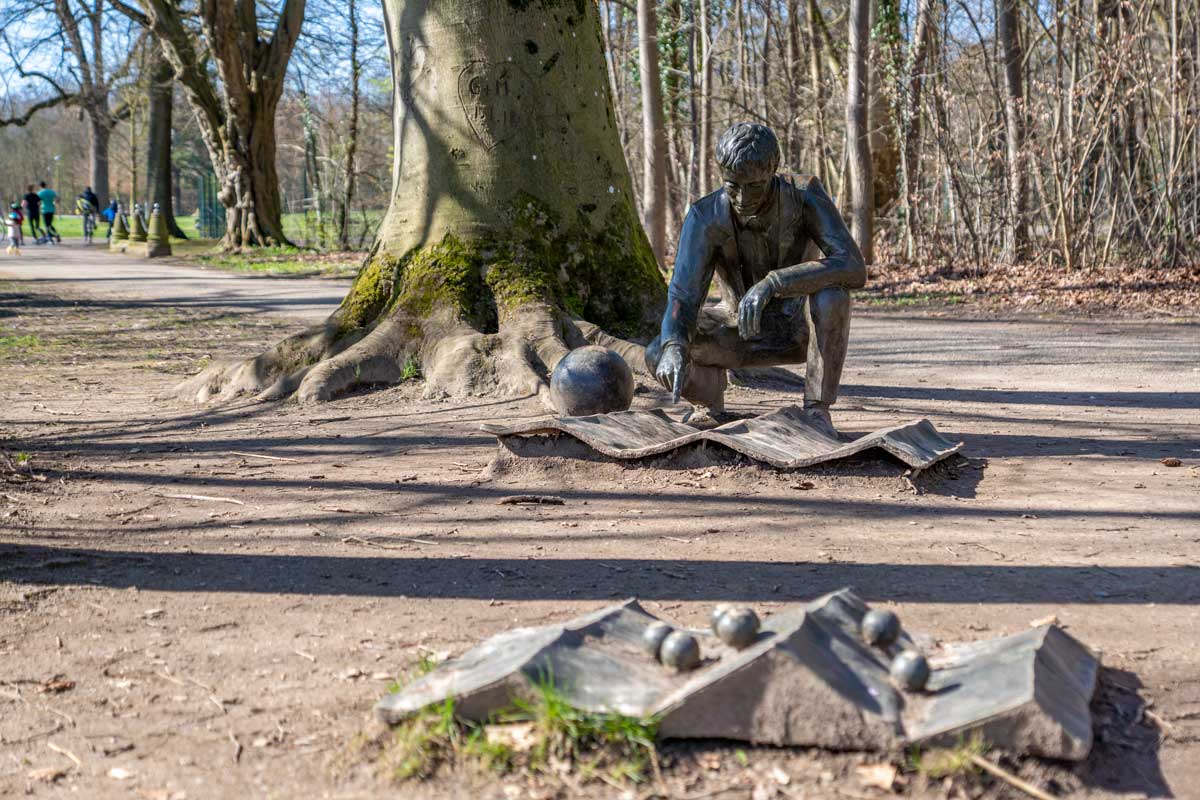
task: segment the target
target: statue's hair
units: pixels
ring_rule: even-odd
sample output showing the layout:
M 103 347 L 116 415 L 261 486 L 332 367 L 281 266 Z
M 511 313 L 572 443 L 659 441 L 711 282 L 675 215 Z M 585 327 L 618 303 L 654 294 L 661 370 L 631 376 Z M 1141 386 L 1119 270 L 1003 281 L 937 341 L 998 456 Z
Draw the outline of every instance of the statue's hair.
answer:
M 740 172 L 748 169 L 758 171 L 765 175 L 771 175 L 777 171 L 781 158 L 779 143 L 773 131 L 767 126 L 756 123 L 740 122 L 731 126 L 721 136 L 717 145 L 715 157 L 719 166 L 730 172 Z

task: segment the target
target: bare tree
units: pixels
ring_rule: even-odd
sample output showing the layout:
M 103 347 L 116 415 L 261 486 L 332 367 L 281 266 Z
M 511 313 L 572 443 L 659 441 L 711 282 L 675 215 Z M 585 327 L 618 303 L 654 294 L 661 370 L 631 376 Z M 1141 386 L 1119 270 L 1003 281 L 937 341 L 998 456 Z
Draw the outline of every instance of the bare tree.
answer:
M 668 152 L 664 124 L 662 88 L 658 49 L 658 23 L 654 0 L 638 0 L 637 8 L 642 108 L 643 148 L 642 215 L 645 228 L 653 251 L 660 264 L 665 260 L 667 241 L 666 233 L 667 189 L 666 177 Z
M 53 0 L 52 5 L 16 0 L 0 15 L 0 28 L 5 46 L 18 78 L 38 80 L 48 92 L 47 96 L 30 104 L 24 111 L 0 119 L 0 127 L 26 124 L 39 111 L 63 104 L 74 105 L 82 110 L 88 121 L 90 184 L 102 203 L 107 203 L 109 191 L 109 144 L 113 128 L 129 111 L 124 106 L 112 107 L 111 102 L 115 86 L 128 77 L 137 48 L 129 40 L 129 31 L 116 26 L 103 0 Z M 44 48 L 56 46 L 66 56 L 61 62 L 46 68 L 26 68 L 29 61 L 44 63 Z M 36 36 L 20 39 L 22 31 L 40 31 Z
M 846 115 L 846 149 L 850 175 L 851 230 L 867 264 L 873 263 L 874 204 L 871 155 L 868 126 L 869 78 L 867 69 L 870 28 L 870 0 L 850 0 Z
M 1019 24 L 1019 9 L 1016 0 L 997 0 L 996 27 L 1002 52 L 1004 85 L 1004 114 L 1006 126 L 1006 162 L 1008 182 L 1008 213 L 1006 221 L 1004 258 L 1017 262 L 1024 258 L 1027 241 L 1026 198 L 1026 172 L 1024 164 L 1025 120 L 1024 81 L 1022 75 L 1023 52 L 1020 41 Z

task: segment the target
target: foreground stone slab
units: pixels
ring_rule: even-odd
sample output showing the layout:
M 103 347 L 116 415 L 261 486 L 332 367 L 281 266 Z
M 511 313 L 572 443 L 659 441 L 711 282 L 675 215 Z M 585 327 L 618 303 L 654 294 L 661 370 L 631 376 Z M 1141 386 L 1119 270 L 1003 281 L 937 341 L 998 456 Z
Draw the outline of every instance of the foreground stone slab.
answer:
M 790 406 L 751 419 L 737 420 L 709 430 L 702 430 L 670 419 L 660 410 L 619 412 L 578 417 L 546 417 L 509 426 L 483 424 L 482 429 L 502 439 L 518 436 L 540 436 L 565 433 L 605 455 L 622 459 L 635 459 L 663 454 L 700 441 L 716 442 L 751 458 L 780 468 L 795 469 L 840 459 L 874 449 L 883 450 L 915 470 L 921 470 L 958 452 L 964 444 L 945 439 L 928 420 L 923 419 L 873 432 L 849 443 L 843 443 L 813 426 L 798 407 Z
M 1091 700 L 1099 670 L 1099 658 L 1056 626 L 1048 625 L 1000 639 L 946 648 L 932 657 L 933 672 L 924 692 L 901 691 L 891 681 L 888 669 L 894 655 L 917 647 L 906 632 L 885 648 L 865 645 L 858 628 L 869 607 L 851 591 L 845 588 L 804 606 L 789 608 L 766 619 L 752 645 L 736 651 L 705 631 L 689 631 L 700 640 L 702 661 L 694 671 L 677 672 L 660 664 L 642 645 L 643 633 L 657 619 L 632 599 L 556 625 L 518 629 L 499 634 L 377 703 L 376 712 L 384 722 L 396 723 L 427 706 L 454 697 L 459 717 L 482 722 L 520 698 L 531 698 L 538 683 L 551 682 L 576 708 L 659 719 L 659 734 L 666 738 L 723 738 L 778 745 L 817 746 L 835 749 L 890 750 L 914 743 L 952 742 L 977 734 L 993 746 L 1016 752 L 1067 760 L 1084 760 L 1092 744 Z

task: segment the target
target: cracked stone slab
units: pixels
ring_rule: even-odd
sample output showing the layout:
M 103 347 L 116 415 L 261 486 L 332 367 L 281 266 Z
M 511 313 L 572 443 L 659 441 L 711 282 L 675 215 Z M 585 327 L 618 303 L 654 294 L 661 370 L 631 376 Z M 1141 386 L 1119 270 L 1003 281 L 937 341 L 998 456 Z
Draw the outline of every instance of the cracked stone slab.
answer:
M 947 647 L 933 656 L 933 674 L 924 692 L 904 692 L 892 685 L 887 669 L 894 654 L 916 646 L 907 632 L 885 649 L 864 644 L 858 630 L 868 606 L 847 588 L 800 606 L 793 606 L 765 619 L 755 642 L 739 652 L 705 631 L 691 631 L 701 643 L 702 664 L 687 673 L 666 668 L 641 648 L 642 633 L 657 619 L 632 599 L 562 623 L 501 633 L 379 701 L 375 711 L 384 722 L 395 723 L 427 706 L 454 697 L 459 717 L 482 722 L 522 698 L 530 699 L 539 683 L 551 681 L 570 703 L 582 710 L 659 718 L 659 734 L 666 738 L 724 738 L 767 744 L 885 751 L 913 743 L 953 742 L 966 735 L 979 735 L 991 745 L 1012 751 L 1065 760 L 1085 759 L 1092 742 L 1091 700 L 1099 670 L 1099 658 L 1059 628 L 1048 625 L 1000 639 Z
M 958 452 L 964 444 L 946 440 L 928 420 L 922 419 L 875 431 L 848 443 L 830 437 L 810 423 L 799 407 L 789 406 L 753 418 L 733 421 L 709 430 L 701 430 L 669 418 L 660 410 L 618 412 L 579 417 L 547 417 L 506 426 L 485 423 L 481 429 L 500 438 L 565 433 L 604 455 L 622 459 L 635 459 L 663 454 L 700 441 L 713 441 L 758 461 L 783 469 L 801 468 L 840 459 L 871 450 L 882 450 L 915 470 L 921 470 Z

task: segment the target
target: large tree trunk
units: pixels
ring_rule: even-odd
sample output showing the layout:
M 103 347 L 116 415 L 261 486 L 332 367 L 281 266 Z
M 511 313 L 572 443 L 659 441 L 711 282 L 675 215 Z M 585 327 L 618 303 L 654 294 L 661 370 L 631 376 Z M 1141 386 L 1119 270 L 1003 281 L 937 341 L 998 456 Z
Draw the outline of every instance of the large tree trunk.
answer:
M 89 161 L 91 186 L 98 198 L 102 208 L 108 203 L 109 185 L 109 147 L 112 128 L 111 119 L 105 107 L 103 114 L 89 114 Z
M 873 240 L 874 206 L 871 156 L 868 126 L 869 78 L 867 69 L 869 41 L 870 0 L 850 0 L 846 118 L 846 142 L 850 189 L 851 230 L 867 264 L 873 263 Z
M 287 340 L 255 359 L 210 369 L 182 385 L 181 390 L 202 400 L 248 392 L 267 400 L 294 394 L 301 400 L 325 400 L 358 385 L 399 382 L 411 363 L 419 363 L 432 392 L 516 394 L 538 393 L 555 363 L 572 347 L 591 339 L 622 347 L 591 323 L 626 337 L 645 336 L 656 328 L 665 288 L 635 210 L 632 188 L 615 127 L 595 4 L 590 2 L 529 4 L 495 0 L 384 0 L 395 90 L 395 152 L 392 199 L 374 246 L 344 302 L 325 323 Z
M 1019 12 L 1016 0 L 998 0 L 996 22 L 1004 65 L 1006 140 L 1006 162 L 1008 181 L 1008 212 L 1006 220 L 1005 260 L 1019 261 L 1023 258 L 1027 240 L 1025 167 L 1023 161 L 1023 152 L 1025 133 L 1025 109 L 1022 70 L 1023 55 L 1018 28 Z
M 183 239 L 187 238 L 176 222 L 174 215 L 172 152 L 174 85 L 174 70 L 156 45 L 153 49 L 153 58 L 150 69 L 149 116 L 147 140 L 147 161 L 146 196 L 152 204 L 157 204 L 171 236 Z
M 664 260 L 666 251 L 667 151 L 664 127 L 663 102 L 658 50 L 657 16 L 655 10 L 655 0 L 638 0 L 638 27 L 643 129 L 643 184 L 642 201 L 644 225 L 654 254 L 661 264 Z
M 362 70 L 359 56 L 359 30 L 357 14 L 357 0 L 348 0 L 347 10 L 350 38 L 350 110 L 347 126 L 343 167 L 343 192 L 338 204 L 336 225 L 337 229 L 338 245 L 342 250 L 348 250 L 350 246 L 349 231 L 349 214 L 355 196 L 357 168 L 356 159 L 359 129 L 361 74 Z

